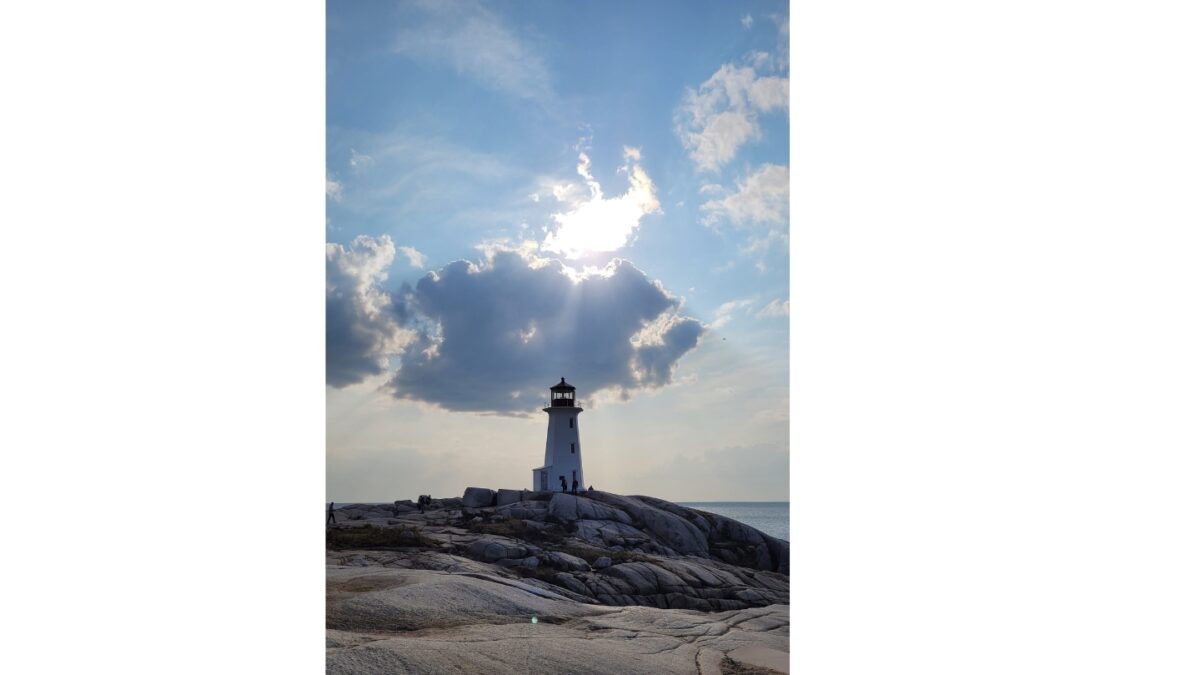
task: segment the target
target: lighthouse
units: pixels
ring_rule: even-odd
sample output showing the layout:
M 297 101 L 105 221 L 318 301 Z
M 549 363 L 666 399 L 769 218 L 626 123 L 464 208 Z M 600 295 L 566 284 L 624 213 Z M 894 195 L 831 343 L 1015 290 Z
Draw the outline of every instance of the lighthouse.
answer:
M 549 416 L 543 467 L 533 468 L 533 490 L 560 490 L 565 482 L 567 490 L 571 489 L 574 480 L 581 487 L 585 485 L 582 471 L 581 450 L 579 438 L 578 415 L 583 409 L 577 405 L 575 396 L 576 388 L 560 377 L 560 382 L 550 388 L 551 396 L 549 406 L 543 409 Z

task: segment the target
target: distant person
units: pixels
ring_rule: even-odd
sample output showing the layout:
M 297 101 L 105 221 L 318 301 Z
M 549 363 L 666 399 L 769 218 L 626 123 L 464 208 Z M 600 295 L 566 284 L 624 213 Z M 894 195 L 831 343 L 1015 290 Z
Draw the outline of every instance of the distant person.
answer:
M 327 524 L 335 524 L 336 520 L 334 512 L 334 502 L 330 502 L 328 506 L 327 513 Z
M 592 486 L 590 484 L 587 489 L 589 491 L 587 492 L 592 492 L 593 490 Z
M 563 494 L 567 492 L 567 484 L 564 476 L 560 476 L 560 481 Z
M 577 479 L 573 479 L 572 482 L 572 489 L 571 491 L 573 495 L 577 495 L 578 483 Z

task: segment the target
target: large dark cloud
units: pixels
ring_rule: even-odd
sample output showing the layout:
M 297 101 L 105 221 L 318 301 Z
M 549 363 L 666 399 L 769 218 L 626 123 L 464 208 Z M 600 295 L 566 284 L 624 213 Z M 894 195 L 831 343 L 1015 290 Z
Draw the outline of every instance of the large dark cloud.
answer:
M 430 402 L 451 410 L 521 413 L 536 410 L 548 397 L 548 387 L 563 376 L 580 389 L 581 398 L 607 388 L 626 395 L 638 389 L 659 387 L 670 382 L 672 370 L 681 356 L 696 346 L 703 329 L 696 319 L 679 316 L 680 302 L 628 261 L 614 260 L 601 272 L 575 277 L 558 261 L 527 258 L 516 252 L 500 250 L 479 267 L 463 261 L 454 262 L 403 291 L 406 308 L 423 326 L 418 337 L 403 351 L 400 368 L 389 384 L 397 397 Z
M 428 402 L 450 410 L 518 414 L 533 413 L 547 399 L 549 386 L 564 376 L 580 390 L 581 399 L 605 389 L 626 396 L 638 390 L 668 385 L 678 358 L 696 346 L 704 329 L 698 320 L 680 315 L 680 301 L 626 260 L 613 260 L 605 269 L 580 275 L 556 260 L 540 259 L 510 250 L 492 250 L 482 263 L 454 262 L 391 295 L 380 288 L 396 252 L 390 238 L 357 237 L 349 247 L 327 244 L 327 385 L 340 388 L 386 372 L 388 356 L 398 356 L 400 365 L 387 385 L 395 397 Z
M 331 243 L 326 245 L 326 377 L 328 386 L 344 387 L 385 371 L 387 354 L 402 348 L 406 336 L 397 322 L 398 316 L 390 296 L 380 288 L 395 254 L 394 243 L 386 236 L 376 239 L 360 235 L 347 247 Z

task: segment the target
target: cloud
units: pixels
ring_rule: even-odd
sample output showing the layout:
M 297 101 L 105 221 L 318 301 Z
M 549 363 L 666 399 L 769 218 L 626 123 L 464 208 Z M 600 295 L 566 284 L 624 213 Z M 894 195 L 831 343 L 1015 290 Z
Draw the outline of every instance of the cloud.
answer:
M 424 269 L 427 257 L 412 247 L 406 246 L 398 247 L 398 251 L 405 255 L 412 267 L 419 269 Z
M 374 159 L 371 156 L 357 152 L 354 148 L 350 149 L 351 156 L 349 160 L 349 165 L 357 171 L 361 171 L 370 167 L 374 163 Z
M 760 70 L 772 67 L 774 67 L 774 63 L 770 54 L 762 51 L 755 51 L 749 53 L 744 57 L 745 61 L 756 69 Z
M 790 300 L 785 300 L 781 302 L 779 299 L 773 299 L 755 315 L 760 318 L 786 316 L 790 315 Z
M 625 147 L 624 152 L 626 162 L 622 170 L 628 175 L 629 187 L 623 195 L 605 199 L 602 189 L 590 172 L 590 159 L 586 153 L 580 153 L 577 172 L 585 181 L 588 191 L 587 199 L 581 197 L 582 190 L 571 184 L 553 186 L 552 191 L 557 200 L 570 203 L 570 209 L 551 215 L 557 226 L 548 233 L 542 245 L 544 250 L 559 253 L 569 258 L 577 258 L 590 254 L 616 251 L 628 243 L 644 215 L 660 212 L 660 206 L 655 195 L 655 186 L 639 163 L 641 150 Z
M 676 111 L 675 131 L 698 169 L 714 172 L 734 157 L 741 146 L 752 140 L 758 140 L 761 136 L 758 115 L 777 110 L 787 110 L 790 81 L 786 77 L 772 76 L 759 76 L 754 67 L 723 64 L 698 90 L 688 89 L 680 108 Z
M 790 65 L 790 16 L 779 14 L 773 14 L 771 18 L 778 28 L 778 36 L 775 61 L 775 68 L 781 72 L 787 71 Z
M 708 191 L 723 196 L 701 203 L 700 208 L 704 215 L 702 223 L 715 229 L 722 223 L 729 223 L 738 229 L 747 231 L 747 235 L 738 247 L 740 254 L 759 257 L 754 266 L 761 272 L 765 272 L 767 267 L 765 256 L 773 250 L 787 250 L 788 242 L 789 190 L 789 168 L 783 165 L 764 164 L 748 176 L 736 181 L 736 189 L 732 191 Z
M 446 64 L 485 87 L 519 98 L 545 102 L 552 97 L 548 70 L 540 57 L 528 47 L 504 21 L 489 9 L 475 2 L 451 2 L 438 0 L 413 3 L 421 18 L 419 23 L 401 31 L 394 45 L 397 52 L 415 59 Z
M 753 304 L 753 300 L 749 299 L 741 299 L 724 303 L 717 308 L 714 321 L 710 325 L 710 327 L 716 329 L 724 326 L 731 322 L 733 312 L 740 309 L 745 310 Z
M 789 167 L 772 164 L 764 164 L 746 178 L 737 181 L 737 190 L 725 197 L 704 202 L 700 208 L 706 213 L 704 223 L 711 224 L 724 220 L 740 227 L 761 223 L 785 224 L 788 218 L 789 198 Z
M 337 388 L 348 386 L 385 371 L 386 355 L 399 352 L 412 339 L 412 333 L 401 328 L 391 297 L 379 287 L 387 277 L 387 269 L 394 260 L 396 249 L 390 238 L 385 235 L 377 239 L 366 236 L 357 236 L 348 247 L 333 243 L 326 243 L 326 380 L 328 385 Z
M 340 202 L 343 196 L 343 185 L 327 173 L 326 184 L 326 192 L 327 198 L 331 199 L 336 202 Z
M 747 29 L 751 28 L 754 22 L 752 15 L 746 14 L 741 19 L 741 25 Z
M 563 376 L 579 388 L 582 399 L 607 391 L 626 397 L 639 390 L 658 388 L 670 383 L 677 360 L 697 345 L 704 328 L 698 320 L 681 315 L 681 302 L 628 261 L 615 259 L 602 269 L 580 273 L 556 260 L 535 257 L 532 253 L 492 248 L 481 263 L 457 261 L 423 277 L 414 287 L 402 290 L 409 324 L 418 334 L 404 349 L 390 388 L 396 397 L 426 402 L 451 410 L 514 414 L 530 413 L 543 405 L 549 386 Z
M 443 230 L 452 230 L 471 239 L 491 234 L 529 216 L 529 202 L 523 196 L 535 174 L 516 163 L 519 159 L 481 152 L 437 135 L 421 134 L 405 129 L 374 133 L 332 127 L 328 134 L 328 154 L 353 178 L 346 178 L 343 219 L 380 225 L 401 222 L 416 224 L 437 222 Z M 347 167 L 349 161 L 356 161 L 360 167 Z

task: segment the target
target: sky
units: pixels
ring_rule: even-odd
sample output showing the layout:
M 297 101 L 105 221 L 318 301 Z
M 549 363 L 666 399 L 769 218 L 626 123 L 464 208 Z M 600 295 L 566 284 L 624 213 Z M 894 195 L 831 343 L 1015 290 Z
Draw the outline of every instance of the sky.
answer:
M 580 445 L 587 482 L 597 489 L 683 501 L 788 500 L 788 107 L 789 95 L 787 2 L 431 2 L 361 3 L 332 0 L 327 4 L 326 107 L 326 497 L 333 501 L 383 501 L 460 495 L 465 487 L 526 488 L 543 458 L 549 388 L 563 377 L 578 388 Z

